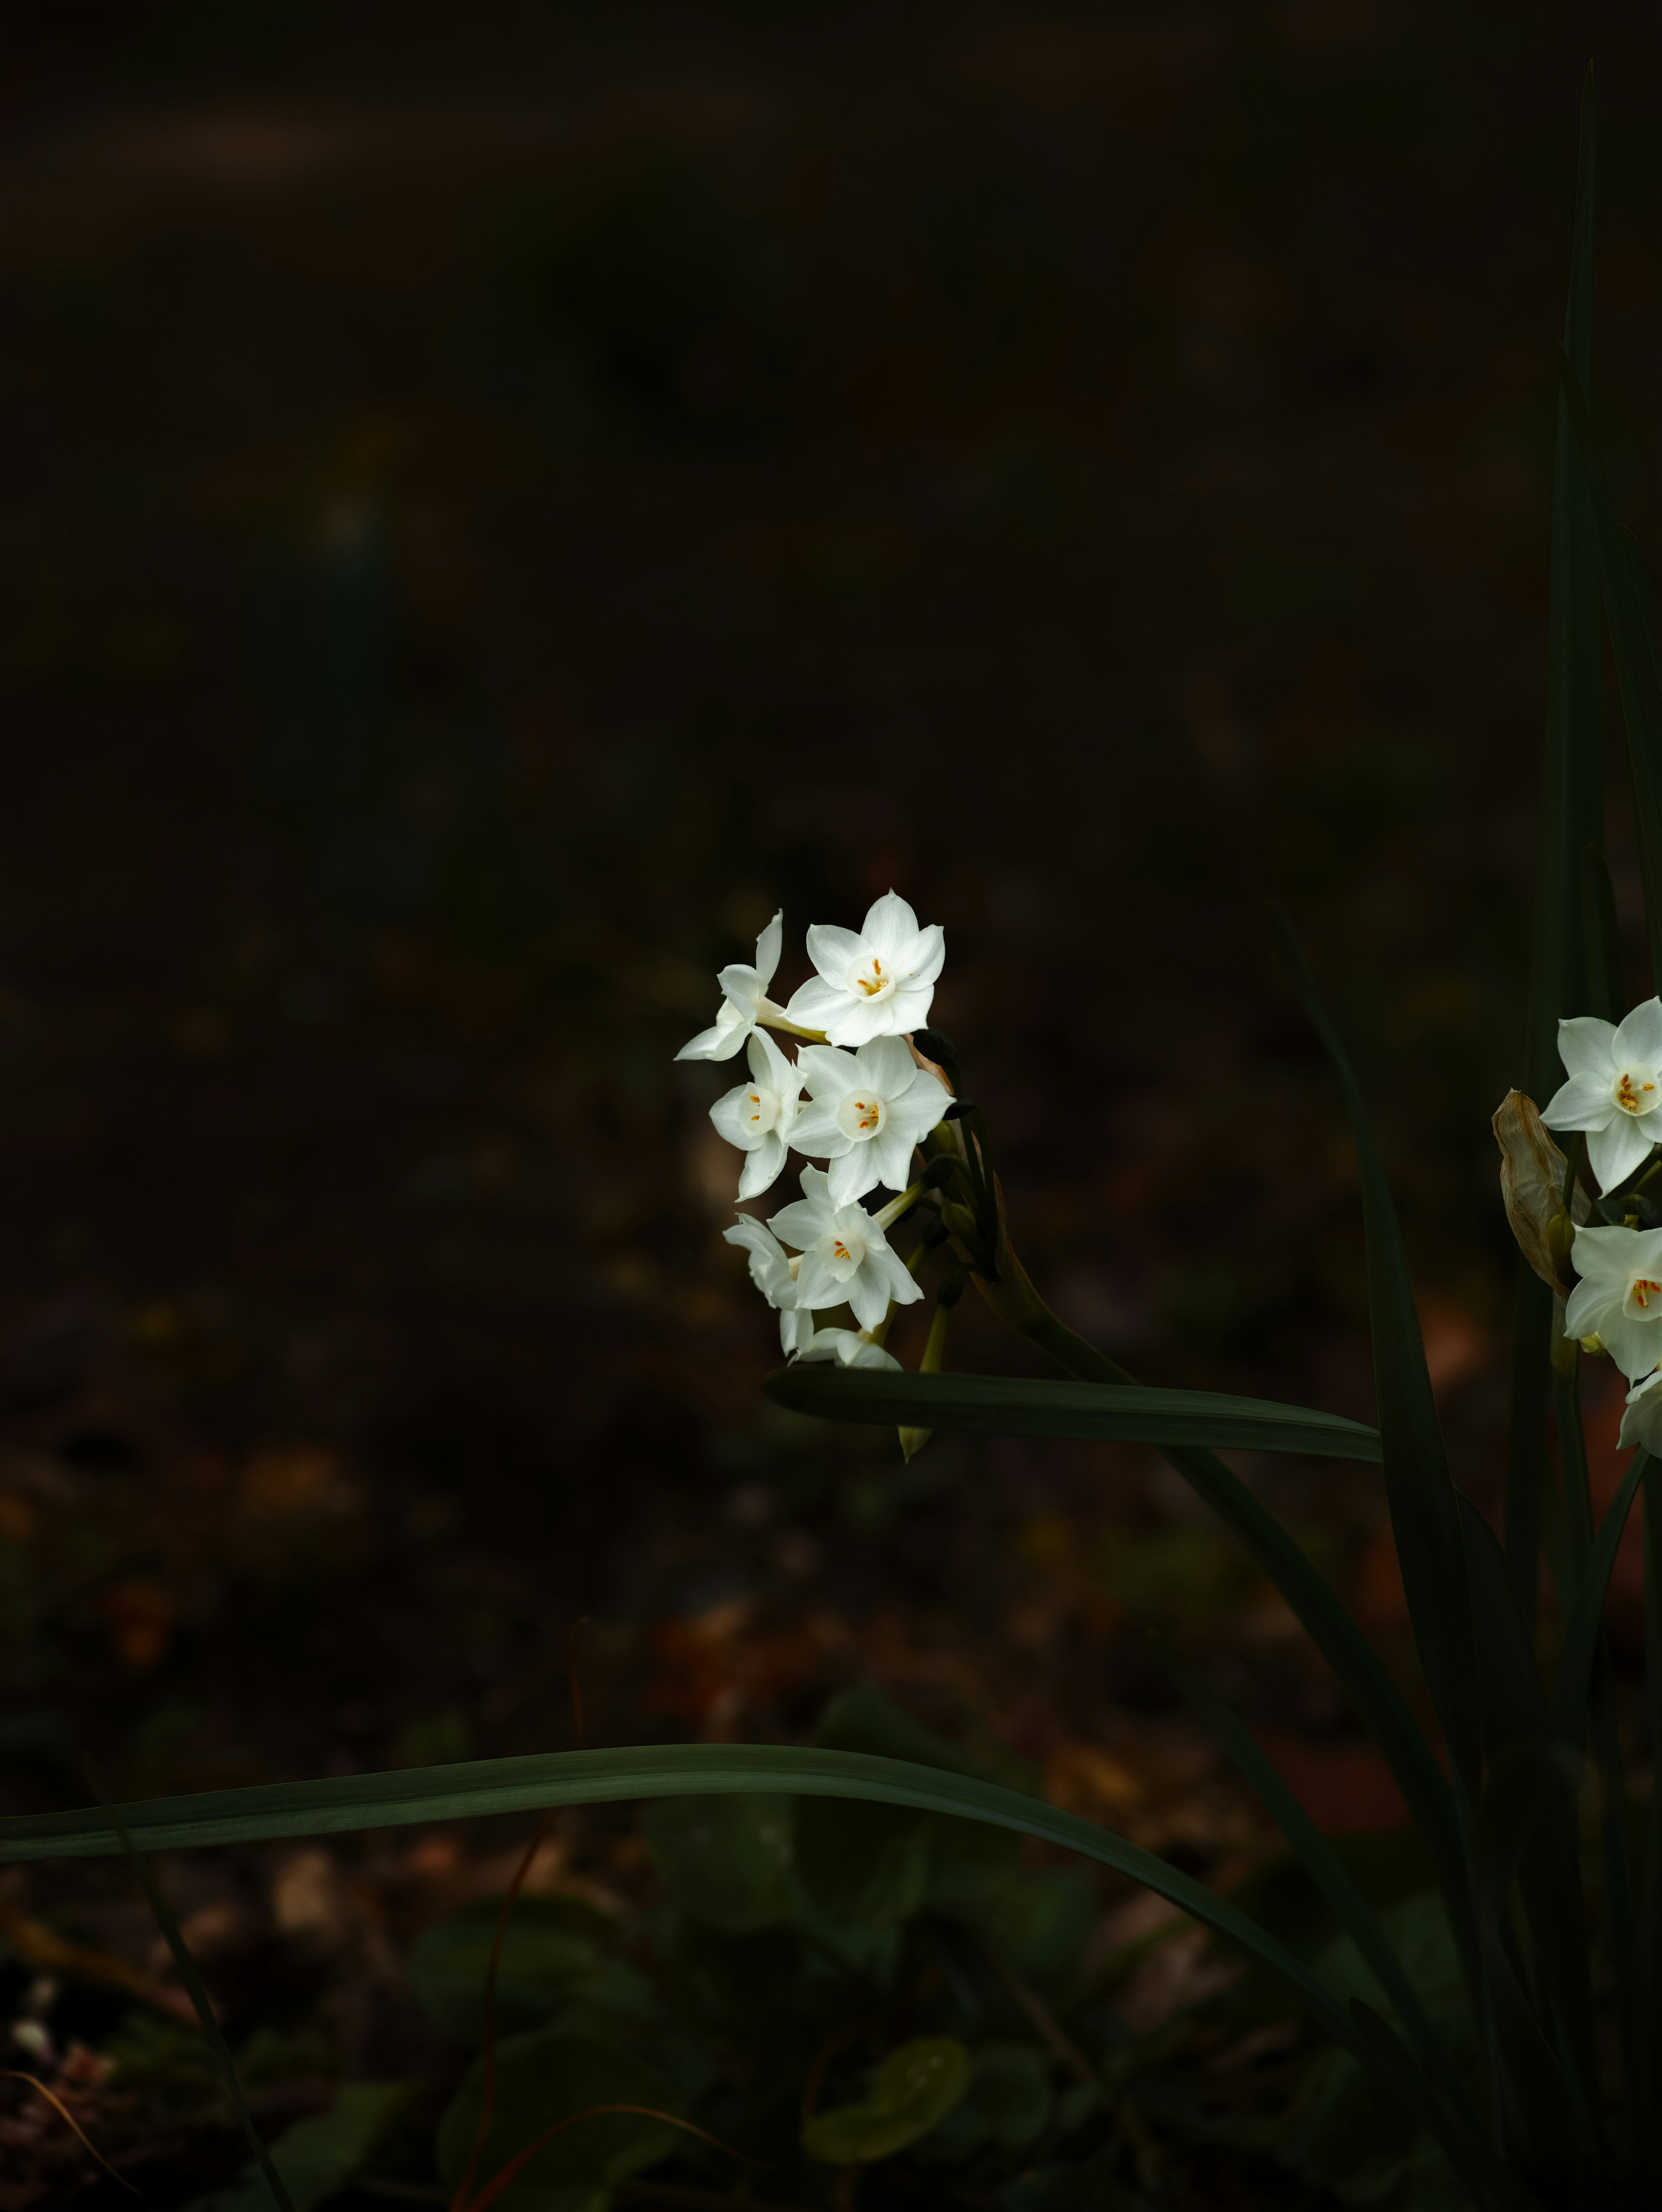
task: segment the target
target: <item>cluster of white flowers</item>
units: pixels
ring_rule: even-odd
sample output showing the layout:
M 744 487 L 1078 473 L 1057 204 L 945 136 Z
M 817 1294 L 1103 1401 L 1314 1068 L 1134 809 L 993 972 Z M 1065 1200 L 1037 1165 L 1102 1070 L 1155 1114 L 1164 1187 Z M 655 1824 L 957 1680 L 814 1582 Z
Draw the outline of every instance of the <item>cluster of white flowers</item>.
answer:
M 1559 1022 L 1559 1049 L 1568 1078 L 1542 1112 L 1541 1121 L 1555 1130 L 1585 1132 L 1588 1162 L 1606 1197 L 1644 1164 L 1662 1136 L 1662 1000 L 1653 997 L 1630 1012 L 1618 1026 L 1589 1016 Z M 1629 1393 L 1619 1443 L 1662 1454 L 1662 1230 L 1638 1228 L 1636 1200 L 1627 1225 L 1584 1226 L 1575 1229 L 1571 1256 L 1579 1279 L 1564 1310 L 1567 1334 L 1602 1346 L 1635 1388 Z
M 782 1346 L 788 1356 L 857 1365 L 898 1365 L 880 1342 L 892 1306 L 916 1302 L 923 1293 L 886 1234 L 904 1207 L 914 1149 L 941 1122 L 950 1101 L 935 1073 L 917 1063 L 907 1038 L 927 1022 L 946 947 L 939 926 L 920 928 L 914 910 L 892 890 L 872 905 L 859 932 L 815 924 L 805 941 L 816 972 L 782 1007 L 767 995 L 782 957 L 782 914 L 776 914 L 758 938 L 755 965 L 729 965 L 718 976 L 723 996 L 714 1023 L 683 1048 L 677 1059 L 721 1060 L 745 1048 L 750 1075 L 709 1109 L 715 1130 L 743 1155 L 737 1193 L 741 1200 L 760 1196 L 779 1178 L 790 1150 L 827 1164 L 801 1170 L 801 1196 L 764 1223 L 742 1212 L 725 1237 L 747 1252 L 752 1280 L 780 1316 Z M 859 1328 L 814 1328 L 814 1312 L 848 1305 Z M 802 1039 L 796 1060 L 788 1059 L 766 1028 Z M 899 1195 L 875 1213 L 860 1202 L 879 1188 Z

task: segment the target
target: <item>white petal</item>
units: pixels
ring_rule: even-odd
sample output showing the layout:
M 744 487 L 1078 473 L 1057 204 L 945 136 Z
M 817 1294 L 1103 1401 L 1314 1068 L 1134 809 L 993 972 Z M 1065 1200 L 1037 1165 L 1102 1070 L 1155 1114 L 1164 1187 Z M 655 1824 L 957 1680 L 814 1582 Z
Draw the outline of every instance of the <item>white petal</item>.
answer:
M 878 1036 L 861 1048 L 855 1058 L 860 1083 L 869 1085 L 891 1103 L 904 1095 L 919 1073 L 906 1045 L 898 1036 L 886 1035 Z
M 808 955 L 821 978 L 841 994 L 849 969 L 864 957 L 866 948 L 861 938 L 852 932 L 834 925 L 812 925 L 807 933 L 806 944 Z
M 1587 1133 L 1587 1158 L 1604 1193 L 1607 1194 L 1634 1172 L 1652 1150 L 1652 1135 L 1632 1117 L 1618 1112 L 1612 1122 L 1604 1127 Z
M 849 994 L 816 975 L 800 986 L 787 1005 L 787 1016 L 802 1027 L 828 1030 L 831 1018 L 847 1004 Z
M 827 1046 L 804 1044 L 799 1051 L 797 1065 L 809 1093 L 817 1097 L 828 1090 L 838 1098 L 856 1086 L 861 1079 L 859 1066 L 855 1054 Z
M 877 1327 L 886 1316 L 890 1301 L 889 1290 L 880 1273 L 868 1258 L 845 1287 L 847 1302 L 862 1329 Z
M 765 993 L 776 971 L 781 956 L 782 941 L 782 909 L 779 909 L 759 934 L 757 941 L 755 969 L 761 991 Z
M 1580 1017 L 1559 1020 L 1558 1043 L 1561 1059 L 1568 1074 L 1605 1073 L 1608 1077 L 1615 1074 L 1615 1027 L 1595 1017 Z
M 936 1079 L 926 1073 L 920 1073 L 920 1079 L 898 1101 L 890 1101 L 887 1127 L 904 1131 L 910 1143 L 916 1144 L 941 1123 L 951 1100 Z
M 1552 1097 L 1540 1117 L 1549 1127 L 1562 1130 L 1600 1128 L 1622 1114 L 1611 1094 L 1611 1079 L 1608 1073 L 1598 1074 L 1582 1073 L 1572 1075 Z
M 1612 1057 L 1617 1066 L 1627 1060 L 1636 1060 L 1654 1066 L 1662 1058 L 1662 1000 L 1653 997 L 1632 1010 L 1617 1027 L 1613 1039 Z
M 833 1044 L 861 1047 L 876 1036 L 891 1032 L 894 1026 L 892 1012 L 897 1000 L 863 1000 L 844 995 L 822 1024 Z
M 1636 1320 L 1616 1310 L 1609 1316 L 1597 1331 L 1614 1361 L 1631 1382 L 1650 1373 L 1662 1358 L 1662 1309 L 1655 1316 Z
M 1580 1278 L 1611 1284 L 1625 1283 L 1630 1273 L 1639 1267 L 1638 1251 L 1641 1233 L 1619 1225 L 1593 1225 L 1577 1228 L 1572 1250 L 1573 1263 Z
M 709 1118 L 720 1135 L 729 1143 L 747 1152 L 753 1151 L 764 1140 L 750 1119 L 751 1085 L 741 1084 L 716 1101 L 709 1109 Z
M 904 970 L 908 986 L 920 988 L 934 985 L 944 964 L 945 950 L 944 932 L 938 925 L 932 925 L 921 932 L 912 946 L 906 949 Z
M 780 1310 L 780 1334 L 782 1349 L 788 1357 L 796 1353 L 806 1340 L 811 1328 L 811 1316 L 794 1308 Z
M 853 1368 L 892 1370 L 900 1371 L 902 1364 L 882 1346 L 861 1336 L 855 1336 L 852 1340 L 852 1348 L 844 1358 L 844 1364 Z
M 904 1126 L 892 1119 L 878 1136 L 863 1148 L 872 1160 L 872 1176 L 867 1188 L 880 1185 L 898 1193 L 906 1188 L 910 1181 L 914 1140 Z
M 915 985 L 907 981 L 899 986 L 891 999 L 884 1003 L 892 1010 L 896 1035 L 906 1035 L 927 1024 L 932 1006 L 934 984 Z
M 1604 1322 L 1620 1310 L 1620 1287 L 1609 1283 L 1584 1279 L 1573 1288 L 1566 1306 L 1564 1330 L 1567 1335 L 1578 1339 L 1594 1334 L 1604 1335 Z
M 850 1144 L 841 1156 L 832 1159 L 830 1170 L 830 1186 L 832 1202 L 840 1207 L 853 1204 L 882 1181 L 874 1156 L 877 1148 L 874 1142 L 855 1147 Z
M 806 1166 L 801 1172 L 800 1183 L 805 1200 L 823 1206 L 831 1212 L 828 1177 L 825 1171 Z
M 783 1098 L 792 1102 L 801 1094 L 801 1085 L 796 1068 L 771 1036 L 759 1030 L 752 1033 L 748 1044 L 752 1073 Z
M 892 970 L 899 966 L 901 956 L 910 950 L 919 934 L 916 915 L 911 907 L 892 889 L 869 908 L 861 933 L 867 945 L 889 964 Z
M 841 1305 L 845 1301 L 846 1287 L 832 1275 L 828 1267 L 817 1253 L 811 1250 L 805 1254 L 797 1279 L 798 1309 L 807 1314 L 816 1308 L 829 1309 Z
M 776 1130 L 767 1133 L 745 1162 L 739 1185 L 739 1197 L 742 1201 L 762 1194 L 775 1182 L 785 1165 L 787 1147 Z
M 795 1118 L 788 1135 L 792 1148 L 803 1155 L 815 1158 L 834 1159 L 852 1149 L 852 1141 L 837 1126 L 834 1104 L 809 1103 Z
M 761 980 L 755 969 L 741 963 L 734 963 L 723 968 L 719 973 L 718 981 L 729 1004 L 748 1025 L 754 1020 L 758 999 L 762 995 Z
M 743 1042 L 747 1032 L 743 1023 L 727 1024 L 719 1019 L 717 1023 L 698 1034 L 676 1054 L 676 1060 L 719 1060 L 731 1057 Z
M 898 1255 L 885 1244 L 880 1255 L 874 1255 L 874 1263 L 885 1275 L 889 1296 L 898 1304 L 904 1305 L 922 1299 L 924 1292 Z

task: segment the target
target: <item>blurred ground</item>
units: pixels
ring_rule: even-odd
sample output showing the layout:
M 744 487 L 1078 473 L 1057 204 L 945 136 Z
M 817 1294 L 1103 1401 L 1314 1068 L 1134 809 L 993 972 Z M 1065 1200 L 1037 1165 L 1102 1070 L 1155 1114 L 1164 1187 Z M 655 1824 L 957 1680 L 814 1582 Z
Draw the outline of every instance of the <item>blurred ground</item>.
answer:
M 1208 1651 L 1326 1821 L 1365 1829 L 1395 1818 L 1388 1787 L 1285 1613 L 1147 1453 L 936 1443 L 906 1474 L 882 1437 L 817 1434 L 764 1406 L 774 1333 L 721 1235 L 734 1171 L 703 1118 L 719 1073 L 670 1061 L 714 1004 L 709 975 L 782 903 L 790 966 L 810 920 L 853 921 L 892 882 L 949 938 L 937 1006 L 995 1127 L 1025 1255 L 1065 1316 L 1147 1375 L 1370 1412 L 1355 1182 L 1331 1085 L 1272 969 L 1261 902 L 1290 905 L 1371 1082 L 1420 1273 L 1428 1345 L 1461 1480 L 1495 1498 L 1511 1264 L 1486 1120 L 1516 1067 L 1542 698 L 1551 414 L 1581 64 L 1602 71 L 1601 412 L 1633 523 L 1654 543 L 1662 252 L 1653 228 L 1662 53 L 1646 12 L 1297 2 L 1275 8 L 846 9 L 64 6 L 24 10 L 7 60 L 0 204 L 0 678 L 10 741 L 0 829 L 5 1798 L 17 1810 L 80 1799 L 82 1749 L 127 1793 L 504 1752 L 565 1742 L 567 1634 L 585 1613 L 595 1739 L 795 1733 L 839 1683 L 869 1676 L 935 1725 L 986 1727 L 1044 1768 L 1057 1796 L 1213 1870 L 1251 1850 L 1253 1817 L 1176 1718 L 1141 1648 L 1150 1622 Z M 1398 1650 L 1401 1605 L 1371 1477 L 1282 1464 L 1252 1472 Z M 967 1307 L 955 1358 L 1031 1368 Z

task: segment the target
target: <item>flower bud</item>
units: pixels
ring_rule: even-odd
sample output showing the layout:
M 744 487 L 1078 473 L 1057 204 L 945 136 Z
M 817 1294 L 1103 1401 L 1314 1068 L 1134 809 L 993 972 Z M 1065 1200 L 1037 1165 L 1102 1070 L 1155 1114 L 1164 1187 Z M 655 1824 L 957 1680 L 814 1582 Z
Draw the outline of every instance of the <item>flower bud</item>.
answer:
M 941 1154 L 928 1163 L 920 1179 L 922 1188 L 927 1190 L 937 1189 L 944 1187 L 952 1180 L 956 1170 L 956 1164 L 953 1155 Z
M 925 1027 L 912 1031 L 912 1041 L 917 1050 L 941 1066 L 950 1078 L 953 1089 L 957 1089 L 960 1074 L 960 1062 L 957 1048 L 944 1034 L 934 1029 Z

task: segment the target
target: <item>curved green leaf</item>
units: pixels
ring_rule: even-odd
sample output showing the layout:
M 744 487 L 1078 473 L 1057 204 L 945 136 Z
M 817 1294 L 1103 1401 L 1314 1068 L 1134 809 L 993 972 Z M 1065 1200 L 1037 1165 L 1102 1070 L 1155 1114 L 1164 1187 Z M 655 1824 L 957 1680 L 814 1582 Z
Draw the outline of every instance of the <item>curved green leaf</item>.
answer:
M 272 1840 L 572 1804 L 729 1792 L 850 1797 L 983 1821 L 1072 1850 L 1141 1883 L 1245 1951 L 1281 1979 L 1324 2030 L 1368 2065 L 1347 2014 L 1329 1990 L 1296 1956 L 1241 1910 L 1156 1856 L 1079 1817 L 998 1784 L 938 1769 L 866 1754 L 796 1747 L 696 1745 L 551 1753 L 253 1788 L 141 1802 L 122 1808 L 124 1823 L 137 1846 L 155 1850 Z M 124 1848 L 106 1812 L 88 1809 L 0 1820 L 0 1862 L 111 1856 Z
M 828 1419 L 886 1425 L 912 1424 L 982 1435 L 1115 1440 L 1303 1453 L 1377 1462 L 1382 1455 L 1379 1432 L 1349 1419 L 1276 1402 L 1201 1391 L 981 1376 L 928 1375 L 799 1364 L 770 1376 L 764 1387 L 775 1401 L 793 1410 Z
M 859 2103 L 832 2108 L 805 2119 L 801 2130 L 801 2146 L 809 2157 L 824 2163 L 842 2166 L 886 2160 L 933 2130 L 961 2101 L 970 2078 L 970 2057 L 964 2045 L 953 2039 L 938 2036 L 914 2039 L 889 2053 L 877 2068 L 866 2097 Z

